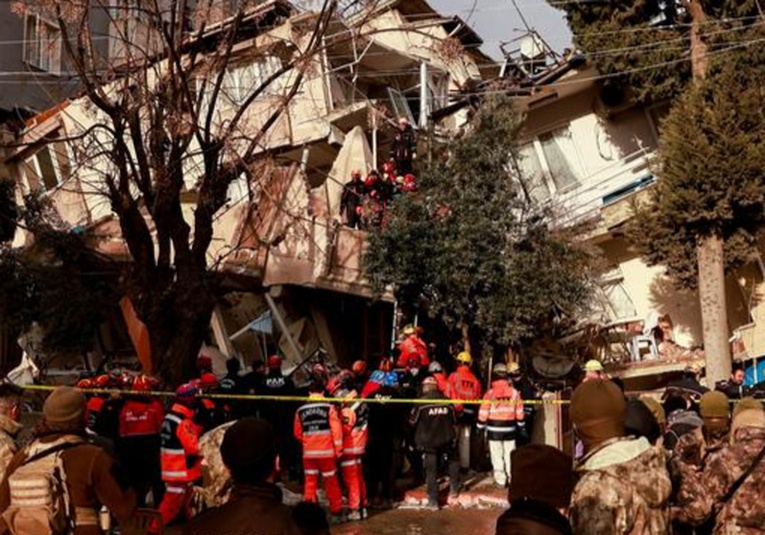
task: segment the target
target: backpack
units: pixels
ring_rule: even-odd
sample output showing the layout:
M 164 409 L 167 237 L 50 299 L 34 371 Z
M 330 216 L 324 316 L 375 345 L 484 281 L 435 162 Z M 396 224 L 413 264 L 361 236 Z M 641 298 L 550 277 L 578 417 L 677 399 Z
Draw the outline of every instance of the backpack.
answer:
M 74 517 L 61 456 L 63 451 L 85 443 L 80 438 L 69 436 L 48 444 L 34 443 L 28 448 L 26 460 L 8 477 L 10 493 L 10 504 L 2 516 L 13 535 L 64 535 L 72 532 L 74 527 Z

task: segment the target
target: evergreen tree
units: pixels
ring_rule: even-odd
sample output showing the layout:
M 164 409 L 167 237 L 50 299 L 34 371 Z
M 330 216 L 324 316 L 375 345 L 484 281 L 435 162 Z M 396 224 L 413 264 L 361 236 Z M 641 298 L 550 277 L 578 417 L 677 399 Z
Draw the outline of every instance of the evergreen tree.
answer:
M 419 192 L 396 200 L 382 229 L 371 234 L 365 262 L 367 275 L 378 291 L 392 283 L 398 300 L 406 304 L 416 304 L 424 298 L 430 311 L 455 328 L 469 327 L 472 336 L 490 347 L 518 344 L 535 337 L 549 325 L 552 318 L 563 316 L 573 317 L 589 304 L 592 257 L 588 251 L 550 230 L 547 216 L 530 207 L 523 195 L 515 169 L 510 163 L 516 155 L 520 123 L 509 99 L 505 97 L 489 97 L 477 112 L 467 133 L 449 143 L 444 153 L 418 175 Z

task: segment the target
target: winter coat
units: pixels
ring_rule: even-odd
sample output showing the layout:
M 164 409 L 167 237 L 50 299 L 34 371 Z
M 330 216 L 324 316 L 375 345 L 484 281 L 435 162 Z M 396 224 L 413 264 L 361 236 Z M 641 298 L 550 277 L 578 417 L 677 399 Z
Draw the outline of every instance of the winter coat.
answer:
M 584 457 L 577 468 L 578 482 L 573 492 L 570 516 L 574 535 L 660 535 L 669 533 L 669 511 L 668 502 L 671 491 L 671 482 L 666 466 L 666 455 L 662 447 L 652 445 L 644 438 L 624 438 L 611 439 Z
M 673 465 L 680 475 L 680 482 L 677 500 L 680 505 L 672 510 L 674 518 L 692 525 L 700 525 L 711 513 L 717 513 L 713 535 L 739 534 L 744 535 L 765 535 L 765 503 L 762 499 L 761 489 L 765 486 L 765 460 L 761 461 L 726 504 L 721 503 L 723 497 L 731 486 L 751 465 L 754 459 L 765 446 L 765 429 L 754 427 L 743 427 L 736 432 L 734 444 L 725 447 L 708 456 L 703 469 L 680 458 L 673 459 Z
M 515 440 L 517 432 L 524 428 L 524 408 L 520 394 L 516 389 L 512 387 L 506 379 L 493 381 L 491 387 L 484 396 L 483 401 L 505 401 L 511 403 L 485 403 L 480 406 L 479 417 L 479 428 L 486 428 L 488 440 Z
M 438 451 L 452 445 L 456 438 L 456 414 L 452 405 L 439 403 L 421 404 L 414 407 L 410 415 L 410 424 L 414 429 L 414 444 L 420 451 Z M 424 393 L 422 399 L 440 400 L 446 399 L 439 391 Z
M 301 535 L 294 518 L 292 509 L 282 504 L 282 491 L 274 485 L 263 483 L 264 484 L 249 486 L 239 485 L 235 487 L 228 502 L 221 506 L 208 511 L 190 521 L 183 531 L 185 535 Z

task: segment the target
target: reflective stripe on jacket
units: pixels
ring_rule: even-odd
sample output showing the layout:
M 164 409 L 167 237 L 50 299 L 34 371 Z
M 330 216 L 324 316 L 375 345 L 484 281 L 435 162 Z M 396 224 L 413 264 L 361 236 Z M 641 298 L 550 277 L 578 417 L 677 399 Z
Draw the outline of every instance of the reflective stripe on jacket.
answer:
M 482 404 L 480 409 L 479 416 L 480 427 L 487 429 L 489 440 L 515 440 L 518 428 L 524 427 L 524 407 L 520 393 L 506 379 L 494 381 L 490 389 L 483 398 L 486 401 L 508 401 L 512 403 L 500 403 Z
M 343 455 L 362 455 L 365 453 L 368 440 L 368 406 L 364 403 L 357 403 L 352 407 L 346 407 L 342 409 L 343 431 Z
M 300 407 L 295 415 L 294 426 L 294 434 L 296 438 L 303 445 L 303 458 L 331 458 L 340 457 L 343 450 L 343 432 L 341 419 L 337 408 L 324 401 L 323 396 L 313 394 L 309 396 L 315 400 Z
M 199 438 L 200 428 L 193 422 L 194 410 L 179 404 L 174 404 L 166 415 L 162 426 L 160 458 L 161 462 L 162 480 L 168 482 L 191 482 L 201 478 L 201 458 L 199 454 Z

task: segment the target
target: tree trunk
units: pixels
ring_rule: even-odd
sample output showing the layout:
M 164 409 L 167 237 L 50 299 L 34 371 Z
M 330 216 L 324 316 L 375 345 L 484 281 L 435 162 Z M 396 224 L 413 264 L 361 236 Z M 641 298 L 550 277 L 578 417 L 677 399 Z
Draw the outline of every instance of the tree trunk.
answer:
M 729 378 L 731 371 L 731 361 L 729 343 L 725 287 L 723 241 L 721 237 L 717 235 L 701 238 L 697 247 L 697 254 L 699 274 L 699 295 L 702 318 L 706 373 L 708 386 L 713 387 L 715 382 Z

